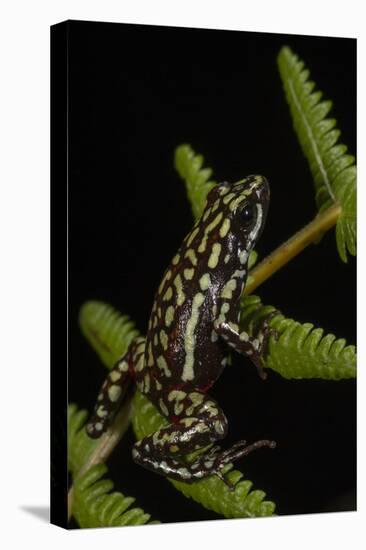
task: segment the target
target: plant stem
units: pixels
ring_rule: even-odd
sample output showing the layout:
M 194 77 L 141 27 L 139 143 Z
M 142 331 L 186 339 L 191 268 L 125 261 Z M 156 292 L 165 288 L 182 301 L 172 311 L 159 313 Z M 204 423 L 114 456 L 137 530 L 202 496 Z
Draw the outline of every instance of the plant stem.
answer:
M 120 440 L 122 438 L 128 427 L 131 419 L 132 411 L 132 395 L 126 401 L 108 430 L 100 438 L 99 444 L 75 476 L 74 481 L 88 471 L 92 467 L 98 464 L 105 463 Z M 72 515 L 72 510 L 74 487 L 72 486 L 68 493 L 68 520 L 70 520 Z
M 253 291 L 273 274 L 295 257 L 306 247 L 315 241 L 325 232 L 335 225 L 341 213 L 342 209 L 339 204 L 335 204 L 318 215 L 313 220 L 276 249 L 255 267 L 250 272 L 249 278 L 244 292 L 245 296 Z

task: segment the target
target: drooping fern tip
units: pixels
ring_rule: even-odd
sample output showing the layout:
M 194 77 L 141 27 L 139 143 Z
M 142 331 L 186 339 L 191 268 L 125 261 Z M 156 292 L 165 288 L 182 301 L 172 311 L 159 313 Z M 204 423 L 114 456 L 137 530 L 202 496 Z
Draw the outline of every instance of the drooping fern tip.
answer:
M 310 74 L 304 63 L 288 46 L 283 46 L 278 56 L 278 65 L 286 96 L 290 109 L 294 128 L 305 156 L 307 158 L 314 182 L 317 208 L 321 211 L 336 203 L 340 204 L 342 210 L 336 225 L 336 240 L 338 252 L 343 261 L 347 263 L 347 252 L 352 255 L 356 255 L 356 172 L 355 157 L 347 153 L 347 146 L 338 142 L 341 132 L 336 126 L 336 119 L 327 117 L 332 107 L 332 102 L 328 100 L 322 100 L 322 92 L 315 89 L 315 82 L 309 80 Z
M 204 157 L 195 153 L 189 144 L 182 144 L 176 148 L 174 158 L 175 167 L 181 178 L 185 181 L 188 199 L 191 205 L 194 218 L 196 220 L 200 217 L 205 205 L 207 195 L 216 183 L 215 181 L 211 180 L 212 173 L 212 169 L 203 167 L 204 161 Z

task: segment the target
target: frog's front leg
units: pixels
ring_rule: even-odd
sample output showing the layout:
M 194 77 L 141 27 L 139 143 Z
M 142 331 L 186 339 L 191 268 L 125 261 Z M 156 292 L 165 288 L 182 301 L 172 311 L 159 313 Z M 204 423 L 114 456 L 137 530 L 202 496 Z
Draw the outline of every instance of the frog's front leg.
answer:
M 279 312 L 270 312 L 257 329 L 255 337 L 251 337 L 246 331 L 241 331 L 238 324 L 239 314 L 237 308 L 234 313 L 227 302 L 220 303 L 220 314 L 214 324 L 214 330 L 234 349 L 238 352 L 248 356 L 256 367 L 259 375 L 264 381 L 268 375 L 263 371 L 264 363 L 264 358 L 268 350 L 269 340 L 271 336 L 277 336 L 277 332 L 269 326 L 269 322 L 272 317 Z
M 222 475 L 221 470 L 225 465 L 238 459 L 263 446 L 274 447 L 274 442 L 266 440 L 259 441 L 251 445 L 247 445 L 245 441 L 240 441 L 230 449 L 222 452 L 217 446 L 202 454 L 191 463 L 184 460 L 183 456 L 206 446 L 225 437 L 227 430 L 227 420 L 222 410 L 215 401 L 206 394 L 195 392 L 186 393 L 180 390 L 173 390 L 168 395 L 167 401 L 160 405 L 174 422 L 152 434 L 135 443 L 132 453 L 134 461 L 148 469 L 165 476 L 189 483 L 202 479 L 215 474 L 229 485 Z

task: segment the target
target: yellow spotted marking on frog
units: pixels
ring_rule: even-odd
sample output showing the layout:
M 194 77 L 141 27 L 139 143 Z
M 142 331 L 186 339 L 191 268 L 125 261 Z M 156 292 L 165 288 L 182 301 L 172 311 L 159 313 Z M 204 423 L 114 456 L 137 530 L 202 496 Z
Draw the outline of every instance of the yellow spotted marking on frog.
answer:
M 200 279 L 199 283 L 202 291 L 206 291 L 208 289 L 211 284 L 211 279 L 209 273 L 205 273 Z
M 232 298 L 232 294 L 234 290 L 235 290 L 237 285 L 237 281 L 234 279 L 230 279 L 226 284 L 223 289 L 220 296 L 223 298 L 230 299 Z
M 194 250 L 190 248 L 186 251 L 185 255 L 191 262 L 193 266 L 196 266 L 197 264 L 197 258 Z
M 198 248 L 198 252 L 201 253 L 203 253 L 206 249 L 207 242 L 208 236 L 209 235 L 205 234 Z
M 108 413 L 102 405 L 97 409 L 97 416 L 101 418 L 103 418 L 108 415 Z
M 217 266 L 219 259 L 220 253 L 222 248 L 220 243 L 214 243 L 213 245 L 211 254 L 208 262 L 208 266 L 212 269 L 213 269 Z
M 171 376 L 171 372 L 168 367 L 167 363 L 165 359 L 162 355 L 160 355 L 157 360 L 157 364 L 160 369 L 164 372 L 167 377 L 169 377 Z
M 245 264 L 248 258 L 248 253 L 244 248 L 239 254 L 239 260 L 242 265 Z
M 169 393 L 168 397 L 168 401 L 170 401 L 170 402 L 174 400 L 179 401 L 183 400 L 186 396 L 187 395 L 186 392 L 179 390 L 173 390 Z
M 174 317 L 174 307 L 170 305 L 167 309 L 165 315 L 165 323 L 167 327 L 169 327 L 173 321 Z
M 152 367 L 154 364 L 154 357 L 152 351 L 152 346 L 150 341 L 148 349 L 148 361 L 147 365 L 148 367 Z
M 226 255 L 224 259 L 224 263 L 227 264 L 230 259 L 230 255 L 229 253 L 227 254 Z
M 184 269 L 184 275 L 185 279 L 189 280 L 193 280 L 192 279 L 194 275 L 194 269 L 192 268 L 188 268 Z
M 171 287 L 169 286 L 165 293 L 163 297 L 163 301 L 170 301 L 173 295 L 173 292 Z
M 108 390 L 108 396 L 110 400 L 110 401 L 115 402 L 118 400 L 121 394 L 121 387 L 120 387 L 116 385 L 112 385 Z
M 213 205 L 212 208 L 212 213 L 214 213 L 216 211 L 220 204 L 221 200 L 219 199 L 217 199 Z
M 186 413 L 189 417 L 190 416 L 194 413 L 195 408 L 202 404 L 204 400 L 204 396 L 200 393 L 196 392 L 192 392 L 188 396 L 192 403 L 192 405 L 191 406 L 187 408 Z M 207 406 L 205 404 L 204 408 L 206 411 Z M 206 402 L 209 403 L 211 402 Z
M 154 344 L 154 346 L 157 346 L 158 344 L 158 337 L 156 333 L 155 332 L 153 340 Z
M 198 248 L 198 253 L 202 253 L 206 250 L 208 235 L 220 222 L 223 216 L 223 212 L 220 212 L 215 218 L 205 229 L 203 238 Z
M 169 412 L 166 406 L 161 398 L 159 400 L 159 406 L 164 415 L 167 416 L 169 415 Z
M 217 327 L 218 327 L 223 323 L 224 323 L 226 319 L 225 316 L 226 315 L 220 314 L 216 321 L 214 322 L 214 326 Z
M 246 196 L 247 196 L 245 193 L 243 194 L 231 201 L 230 205 L 229 206 L 230 211 L 234 211 L 242 202 L 246 200 Z
M 212 401 L 208 400 L 204 405 L 204 410 L 208 412 L 210 416 L 214 416 L 217 415 L 217 411 L 218 412 L 216 404 Z
M 174 284 L 176 288 L 177 292 L 177 297 L 176 301 L 178 306 L 180 306 L 184 303 L 185 299 L 185 295 L 183 291 L 182 279 L 181 278 L 180 274 L 179 274 L 175 277 L 174 282 Z
M 122 375 L 121 372 L 113 371 L 109 374 L 110 378 L 113 383 L 117 381 L 121 378 Z M 120 369 L 120 366 L 119 367 Z
M 168 337 L 165 331 L 163 330 L 161 330 L 160 333 L 160 341 L 162 346 L 164 350 L 167 350 L 168 346 Z
M 135 368 L 136 371 L 142 371 L 144 366 L 144 357 L 145 356 L 141 355 L 136 363 Z
M 224 303 L 223 303 L 221 307 L 221 311 L 219 311 L 223 314 L 226 314 L 229 310 L 230 309 L 230 305 L 226 302 Z
M 174 414 L 178 416 L 178 415 L 182 414 L 181 413 L 184 409 L 184 404 L 179 402 L 174 405 Z
M 197 420 L 193 418 L 184 418 L 180 421 L 185 427 L 189 427 L 193 424 L 197 422 Z
M 220 229 L 219 233 L 221 238 L 224 238 L 227 234 L 230 228 L 231 223 L 229 218 L 225 218 L 220 228 Z
M 236 195 L 235 193 L 230 193 L 223 198 L 223 202 L 225 205 L 229 203 Z
M 211 208 L 207 210 L 206 211 L 203 216 L 202 219 L 203 222 L 205 222 L 211 213 Z
M 220 196 L 222 196 L 229 192 L 229 187 L 227 186 L 222 186 L 219 191 Z
M 199 231 L 199 227 L 196 227 L 191 233 L 187 241 L 187 247 L 189 247 L 198 233 Z
M 169 448 L 169 449 L 171 453 L 175 453 L 179 451 L 179 447 L 176 445 L 171 445 Z
M 201 404 L 203 402 L 204 398 L 204 397 L 201 393 L 197 392 L 192 392 L 189 394 L 189 398 L 191 402 L 195 405 Z
M 196 326 L 198 322 L 199 316 L 199 310 L 204 301 L 205 297 L 203 293 L 197 293 L 194 297 L 192 303 L 191 316 L 187 322 L 184 340 L 185 354 L 186 352 L 184 367 L 183 366 L 182 379 L 185 381 L 194 379 L 194 371 L 193 367 L 194 363 L 195 337 L 195 332 Z
M 205 233 L 206 235 L 210 233 L 220 222 L 223 216 L 223 214 L 221 211 L 215 218 L 205 229 Z
M 172 271 L 168 270 L 164 277 L 159 286 L 158 293 L 160 294 L 162 291 L 164 287 L 166 282 L 171 278 L 171 272 Z M 154 304 L 154 308 L 155 306 L 157 304 Z
M 176 254 L 172 260 L 172 264 L 174 265 L 178 264 L 178 263 L 180 259 L 180 255 L 178 254 Z

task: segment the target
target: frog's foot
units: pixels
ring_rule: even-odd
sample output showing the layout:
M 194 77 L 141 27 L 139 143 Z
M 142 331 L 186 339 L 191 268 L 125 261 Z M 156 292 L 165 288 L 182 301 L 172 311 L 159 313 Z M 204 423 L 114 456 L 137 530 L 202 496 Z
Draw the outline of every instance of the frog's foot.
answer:
M 249 454 L 253 451 L 263 447 L 276 448 L 276 442 L 269 440 L 260 440 L 248 446 L 245 440 L 241 440 L 234 445 L 229 449 L 225 451 L 221 451 L 220 447 L 216 446 L 212 448 L 206 453 L 198 458 L 195 462 L 190 465 L 194 476 L 203 478 L 211 475 L 215 475 L 225 483 L 231 491 L 236 487 L 226 478 L 222 472 L 222 470 L 226 465 L 235 461 Z
M 268 313 L 267 316 L 262 321 L 258 327 L 256 327 L 255 331 L 261 342 L 260 349 L 260 354 L 264 357 L 266 357 L 268 350 L 268 346 L 270 338 L 272 337 L 277 341 L 279 337 L 279 332 L 274 328 L 270 326 L 270 321 L 276 316 L 281 314 L 280 310 L 275 309 Z
M 265 381 L 267 377 L 267 374 L 264 370 L 265 359 L 268 355 L 270 338 L 273 337 L 276 341 L 279 337 L 279 332 L 274 328 L 270 326 L 270 322 L 276 315 L 280 314 L 279 310 L 272 310 L 261 322 L 254 330 L 255 336 L 252 340 L 254 348 L 252 357 L 251 358 L 258 371 L 259 376 Z

